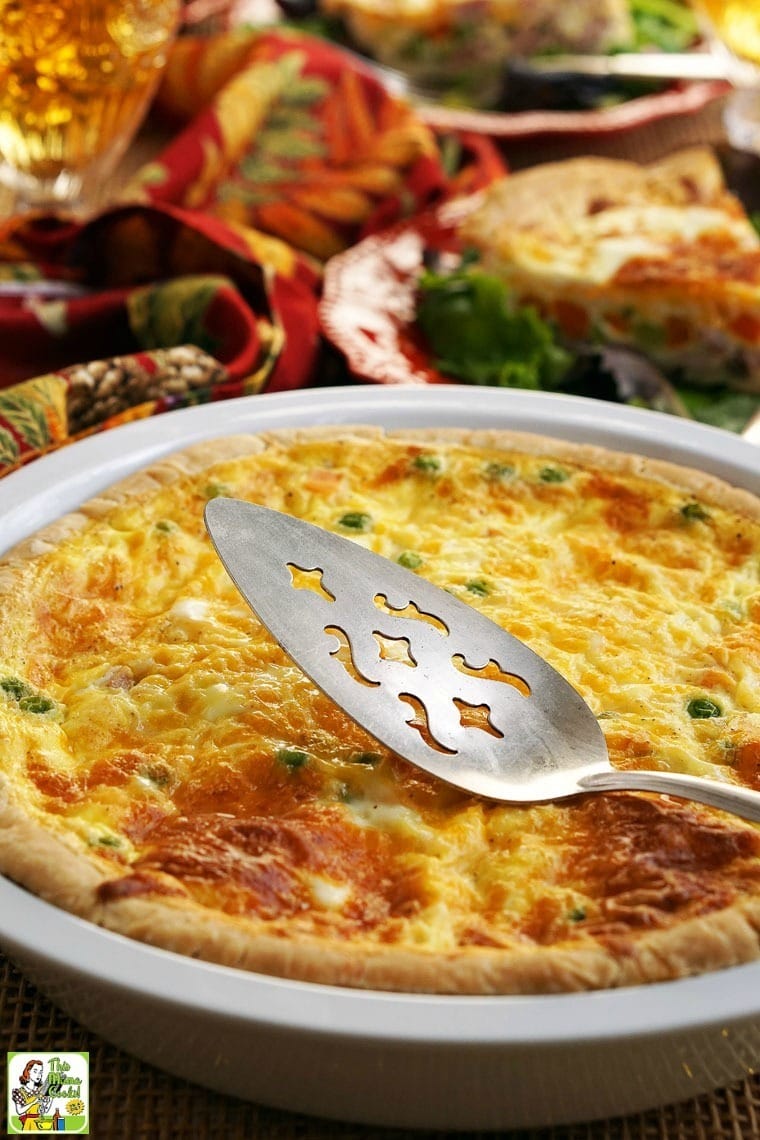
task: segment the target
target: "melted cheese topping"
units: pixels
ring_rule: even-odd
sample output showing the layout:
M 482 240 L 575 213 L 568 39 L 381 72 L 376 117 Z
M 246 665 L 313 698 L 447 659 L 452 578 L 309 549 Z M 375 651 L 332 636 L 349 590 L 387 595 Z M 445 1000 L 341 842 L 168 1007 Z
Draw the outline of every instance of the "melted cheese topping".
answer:
M 751 259 L 754 281 L 760 285 L 760 238 L 745 220 L 732 218 L 713 206 L 653 205 L 636 204 L 609 208 L 581 219 L 570 233 L 556 235 L 554 240 L 531 240 L 506 246 L 518 267 L 539 277 L 549 277 L 571 284 L 586 282 L 597 286 L 612 285 L 626 264 L 645 259 L 659 266 L 659 276 L 663 281 L 677 271 L 682 261 L 676 262 L 676 253 L 689 252 L 692 271 L 701 271 L 711 276 L 717 259 L 716 241 L 726 254 L 753 251 L 759 255 Z
M 205 532 L 201 515 L 208 496 L 222 493 L 266 503 L 353 538 L 390 558 L 415 563 L 418 572 L 483 611 L 553 663 L 588 700 L 604 731 L 614 766 L 682 771 L 760 788 L 760 524 L 652 478 L 603 471 L 543 455 L 453 445 L 351 437 L 272 443 L 263 453 L 224 462 L 129 501 L 20 567 L 0 620 L 0 763 L 26 813 L 108 870 L 100 898 L 175 895 L 283 937 L 317 936 L 342 942 L 443 951 L 471 948 L 601 945 L 621 951 L 637 936 L 760 894 L 760 831 L 736 818 L 662 797 L 618 793 L 526 807 L 484 802 L 448 786 L 384 750 L 312 685 L 257 622 L 228 579 Z M 361 533 L 345 523 L 362 518 Z

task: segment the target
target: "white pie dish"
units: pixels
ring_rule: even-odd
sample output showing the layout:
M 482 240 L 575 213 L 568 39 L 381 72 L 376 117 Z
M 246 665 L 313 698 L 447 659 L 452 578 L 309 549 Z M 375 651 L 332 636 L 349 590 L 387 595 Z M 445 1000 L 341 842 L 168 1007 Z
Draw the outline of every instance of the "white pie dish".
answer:
M 58 1005 L 105 1038 L 152 1063 L 217 1090 L 286 1109 L 377 1125 L 468 1130 L 544 1126 L 623 1114 L 694 1096 L 743 1076 L 760 1062 L 760 962 L 678 982 L 577 995 L 483 998 L 372 993 L 269 978 L 180 957 L 112 934 L 52 907 L 0 877 L 0 946 Z M 329 423 L 511 428 L 641 452 L 699 468 L 760 494 L 760 454 L 752 444 L 721 431 L 654 413 L 575 398 L 451 386 L 416 388 L 340 388 L 259 396 L 170 413 L 96 436 L 43 458 L 0 482 L 0 542 L 5 549 L 136 468 L 196 440 L 241 432 Z

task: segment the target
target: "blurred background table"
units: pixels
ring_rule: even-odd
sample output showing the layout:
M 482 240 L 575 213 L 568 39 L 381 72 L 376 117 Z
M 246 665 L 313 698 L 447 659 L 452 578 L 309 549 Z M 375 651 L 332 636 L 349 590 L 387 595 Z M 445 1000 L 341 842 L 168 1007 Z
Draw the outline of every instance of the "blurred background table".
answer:
M 0 1043 L 5 1051 L 90 1051 L 93 1135 L 105 1139 L 125 1137 L 134 1140 L 181 1137 L 266 1138 L 270 1140 L 378 1140 L 405 1135 L 437 1137 L 447 1133 L 409 1133 L 297 1116 L 216 1094 L 170 1075 L 129 1056 L 70 1019 L 25 980 L 8 960 L 0 956 Z M 760 1077 L 750 1072 L 742 1083 L 693 1100 L 631 1117 L 536 1130 L 500 1133 L 504 1140 L 709 1140 L 753 1140 L 760 1137 Z M 724 146 L 720 99 L 695 114 L 662 119 L 621 133 L 532 138 L 504 143 L 504 152 L 511 169 L 588 152 L 649 162 L 679 147 L 700 144 Z M 149 130 L 140 137 L 118 173 L 121 179 L 139 167 L 162 142 Z M 746 165 L 746 177 L 757 179 L 757 166 Z M 495 1135 L 491 1133 L 469 1133 L 471 1137 Z

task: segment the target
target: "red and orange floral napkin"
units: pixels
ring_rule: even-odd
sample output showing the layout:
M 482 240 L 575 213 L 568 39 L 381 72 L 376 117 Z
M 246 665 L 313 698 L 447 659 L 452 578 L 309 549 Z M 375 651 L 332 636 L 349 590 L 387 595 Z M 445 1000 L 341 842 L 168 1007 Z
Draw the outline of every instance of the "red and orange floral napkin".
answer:
M 16 217 L 0 226 L 0 475 L 59 444 L 117 423 L 195 402 L 305 386 L 317 378 L 320 345 L 317 308 L 322 266 L 326 259 L 367 234 L 450 195 L 475 189 L 504 171 L 499 154 L 485 138 L 437 139 L 406 103 L 391 96 L 362 61 L 334 45 L 288 28 L 233 29 L 213 36 L 182 36 L 176 43 L 155 108 L 155 119 L 170 141 L 120 189 L 113 205 L 85 222 L 58 217 Z M 446 160 L 453 144 L 458 157 L 453 171 Z

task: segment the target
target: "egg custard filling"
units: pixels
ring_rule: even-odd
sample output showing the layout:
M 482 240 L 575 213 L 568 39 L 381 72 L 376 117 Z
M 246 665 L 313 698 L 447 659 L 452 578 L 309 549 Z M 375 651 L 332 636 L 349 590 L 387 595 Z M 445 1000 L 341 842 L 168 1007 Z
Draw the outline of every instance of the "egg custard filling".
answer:
M 308 680 L 254 616 L 226 574 L 206 532 L 202 512 L 210 497 L 226 495 L 268 505 L 350 538 L 448 590 L 527 643 L 575 685 L 599 719 L 614 767 L 685 772 L 760 789 L 760 499 L 693 470 L 608 450 L 514 433 L 336 427 L 220 439 L 174 454 L 126 480 L 5 554 L 0 571 L 0 871 L 47 900 L 112 930 L 175 951 L 254 971 L 339 985 L 446 993 L 534 993 L 580 990 L 676 978 L 751 960 L 760 952 L 760 828 L 723 811 L 661 795 L 617 791 L 522 807 L 484 799 L 456 789 L 388 751 Z

